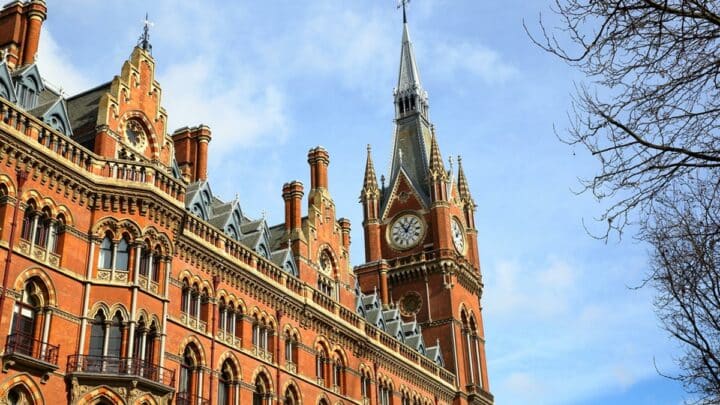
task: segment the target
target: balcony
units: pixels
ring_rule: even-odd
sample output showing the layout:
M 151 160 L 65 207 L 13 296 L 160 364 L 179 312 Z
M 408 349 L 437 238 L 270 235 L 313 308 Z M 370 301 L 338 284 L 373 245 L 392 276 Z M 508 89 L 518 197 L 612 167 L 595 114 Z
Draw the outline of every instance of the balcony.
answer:
M 20 333 L 12 333 L 7 338 L 5 348 L 5 352 L 2 358 L 3 367 L 3 371 L 7 372 L 11 368 L 21 368 L 42 373 L 43 382 L 47 380 L 52 372 L 58 369 L 57 363 L 59 346 L 54 345 L 35 339 L 31 336 Z
M 174 383 L 175 371 L 164 367 L 159 366 L 150 362 L 128 357 L 98 356 L 92 356 L 75 354 L 68 357 L 67 373 L 75 375 L 79 378 L 96 381 L 108 380 L 116 383 L 125 381 L 134 385 L 135 383 L 144 385 L 160 393 L 165 394 L 174 390 Z
M 181 392 L 177 394 L 176 401 L 176 405 L 210 405 L 210 401 L 208 399 L 200 397 L 196 395 L 185 392 Z

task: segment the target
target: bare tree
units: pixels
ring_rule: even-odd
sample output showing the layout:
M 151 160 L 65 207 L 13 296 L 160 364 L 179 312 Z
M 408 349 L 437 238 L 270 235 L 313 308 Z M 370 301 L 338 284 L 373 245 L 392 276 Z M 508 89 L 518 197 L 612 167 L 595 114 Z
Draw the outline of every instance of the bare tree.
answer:
M 600 170 L 593 178 L 580 180 L 584 190 L 609 204 L 599 220 L 606 224 L 603 240 L 614 234 L 621 235 L 629 223 L 638 223 L 638 237 L 650 243 L 654 250 L 652 271 L 649 278 L 658 291 L 656 307 L 664 326 L 686 349 L 678 362 L 682 370 L 676 377 L 702 403 L 720 403 L 720 384 L 718 380 L 720 349 L 720 301 L 717 241 L 720 237 L 718 193 L 720 186 L 720 1 L 700 0 L 555 0 L 553 10 L 561 20 L 558 27 L 548 28 L 541 17 L 539 34 L 530 36 L 537 45 L 585 73 L 590 83 L 578 85 L 571 111 L 571 125 L 567 134 L 560 137 L 565 143 L 585 148 L 599 160 Z
M 683 345 L 683 354 L 678 360 L 681 370 L 680 374 L 670 377 L 682 382 L 687 391 L 696 395 L 699 403 L 720 404 L 720 196 L 712 183 L 717 181 L 716 175 L 714 179 L 693 179 L 681 189 L 670 190 L 656 202 L 653 213 L 654 223 L 644 229 L 643 237 L 653 245 L 651 281 L 658 291 L 655 303 L 657 312 L 666 330 Z

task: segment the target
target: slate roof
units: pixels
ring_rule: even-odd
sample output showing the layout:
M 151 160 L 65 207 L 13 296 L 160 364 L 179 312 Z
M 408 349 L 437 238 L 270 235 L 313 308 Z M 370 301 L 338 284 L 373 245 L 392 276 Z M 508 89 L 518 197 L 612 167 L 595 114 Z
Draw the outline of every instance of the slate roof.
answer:
M 68 98 L 66 102 L 71 127 L 75 135 L 74 136 L 78 141 L 92 150 L 94 146 L 94 131 L 97 123 L 99 102 L 101 97 L 110 89 L 111 82 L 107 82 L 96 87 Z

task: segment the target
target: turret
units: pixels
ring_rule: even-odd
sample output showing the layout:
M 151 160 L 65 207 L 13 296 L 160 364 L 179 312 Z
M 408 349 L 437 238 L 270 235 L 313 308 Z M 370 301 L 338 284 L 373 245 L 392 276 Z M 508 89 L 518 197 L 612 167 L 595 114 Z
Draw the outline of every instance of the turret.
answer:
M 360 201 L 363 206 L 363 210 L 364 220 L 363 224 L 365 240 L 365 254 L 367 263 L 377 260 L 381 258 L 379 211 L 379 204 L 380 192 L 372 158 L 371 149 L 370 144 L 367 147 L 367 158 L 363 186 L 360 197 Z

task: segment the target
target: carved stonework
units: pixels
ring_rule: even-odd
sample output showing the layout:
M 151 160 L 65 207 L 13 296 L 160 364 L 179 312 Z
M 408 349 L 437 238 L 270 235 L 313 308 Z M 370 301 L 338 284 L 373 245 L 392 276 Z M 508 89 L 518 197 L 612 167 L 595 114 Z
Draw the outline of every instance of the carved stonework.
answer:
M 111 272 L 108 270 L 98 270 L 98 278 L 99 280 L 103 280 L 105 281 L 110 280 L 110 276 Z
M 411 317 L 418 313 L 422 306 L 422 299 L 419 293 L 412 291 L 404 295 L 401 299 L 399 305 L 400 312 L 402 316 L 407 317 Z

